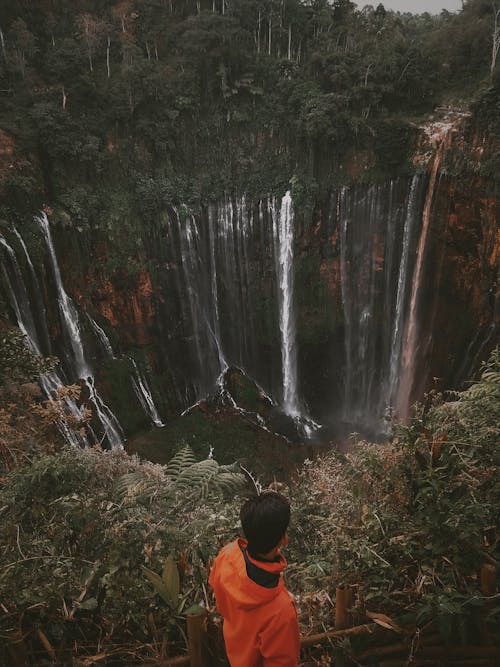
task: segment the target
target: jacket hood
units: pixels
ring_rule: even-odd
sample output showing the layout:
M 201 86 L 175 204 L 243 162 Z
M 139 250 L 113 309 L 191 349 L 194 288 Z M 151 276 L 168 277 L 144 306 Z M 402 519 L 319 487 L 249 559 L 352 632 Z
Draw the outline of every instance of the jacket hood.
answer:
M 284 588 L 284 584 L 281 574 L 286 566 L 286 559 L 280 554 L 275 561 L 263 561 L 254 559 L 248 554 L 246 541 L 240 538 L 224 547 L 213 566 L 209 581 L 214 588 L 224 590 L 224 594 L 231 598 L 239 608 L 247 610 L 252 609 L 277 597 Z

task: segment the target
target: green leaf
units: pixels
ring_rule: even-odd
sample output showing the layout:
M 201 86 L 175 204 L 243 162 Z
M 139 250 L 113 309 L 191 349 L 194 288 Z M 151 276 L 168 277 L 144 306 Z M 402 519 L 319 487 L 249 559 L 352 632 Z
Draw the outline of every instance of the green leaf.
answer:
M 202 615 L 206 613 L 207 612 L 206 608 L 202 606 L 199 604 L 194 604 L 189 607 L 184 613 L 186 616 L 191 615 Z
M 89 598 L 80 604 L 79 607 L 81 609 L 92 611 L 96 609 L 98 605 L 97 599 L 95 598 Z
M 169 594 L 173 607 L 177 604 L 180 591 L 180 580 L 177 565 L 171 556 L 168 556 L 165 561 L 162 576 L 162 580 Z
M 141 566 L 142 571 L 151 583 L 152 583 L 155 590 L 170 607 L 175 608 L 175 603 L 172 599 L 169 591 L 165 585 L 161 577 L 156 573 L 144 566 Z

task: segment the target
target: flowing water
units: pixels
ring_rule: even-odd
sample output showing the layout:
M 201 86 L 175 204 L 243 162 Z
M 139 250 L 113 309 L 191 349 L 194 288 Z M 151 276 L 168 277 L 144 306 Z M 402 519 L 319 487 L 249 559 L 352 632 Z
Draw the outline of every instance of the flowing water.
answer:
M 321 252 L 337 268 L 333 288 L 338 289 L 339 301 L 325 299 L 321 307 L 335 309 L 331 316 L 336 320 L 335 367 L 318 370 L 328 374 L 331 389 L 326 386 L 325 405 L 330 391 L 336 402 L 330 413 L 316 411 L 310 400 L 298 330 L 304 335 L 304 284 L 299 304 L 295 287 L 304 257 L 302 231 L 297 228 L 291 193 L 254 201 L 246 197 L 227 197 L 195 213 L 183 205 L 168 210 L 162 239 L 156 316 L 161 332 L 160 350 L 169 373 L 169 380 L 182 406 L 197 404 L 208 394 L 221 389 L 226 370 L 237 366 L 310 435 L 317 426 L 308 416 L 308 404 L 321 420 L 339 419 L 350 429 L 379 433 L 384 431 L 384 412 L 390 407 L 405 418 L 415 394 L 415 378 L 425 353 L 419 340 L 420 304 L 431 228 L 432 209 L 443 151 L 438 143 L 431 171 L 377 185 L 356 185 L 339 190 L 329 221 L 328 244 Z M 53 282 L 51 292 L 57 304 L 69 381 L 81 380 L 85 384 L 96 416 L 111 447 L 119 447 L 124 439 L 117 419 L 100 397 L 85 344 L 91 330 L 108 360 L 116 359 L 108 335 L 88 312 L 85 320 L 64 287 L 47 216 L 43 214 L 36 218 L 47 248 Z M 20 233 L 13 231 L 24 257 L 22 268 L 6 238 L 0 238 L 4 253 L 2 275 L 15 317 L 34 349 L 46 355 L 51 351 L 44 299 L 39 286 L 41 282 Z M 146 376 L 132 359 L 131 381 L 138 400 L 154 425 L 163 426 Z M 167 358 L 173 354 L 183 363 Z

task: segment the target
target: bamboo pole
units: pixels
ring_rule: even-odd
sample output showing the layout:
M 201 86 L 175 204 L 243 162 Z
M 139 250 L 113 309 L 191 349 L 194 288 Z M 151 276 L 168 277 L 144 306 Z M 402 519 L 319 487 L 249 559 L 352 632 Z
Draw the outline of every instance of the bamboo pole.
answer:
M 145 663 L 141 663 L 138 667 L 179 667 L 183 665 L 190 665 L 190 658 L 188 654 L 184 656 L 179 656 L 158 661 Z
M 398 642 L 390 645 L 370 647 L 361 653 L 355 655 L 355 659 L 358 661 L 362 661 L 371 658 L 389 656 L 394 653 L 407 652 L 411 651 L 411 642 L 412 638 L 410 635 L 407 642 Z M 434 633 L 428 636 L 421 636 L 415 643 L 415 653 L 419 653 L 423 646 L 427 645 L 431 645 L 435 642 L 437 643 L 441 641 L 441 637 L 438 633 Z
M 353 592 L 351 587 L 347 586 L 341 586 L 336 588 L 335 605 L 335 628 L 338 630 L 346 629 L 352 626 L 352 616 L 350 610 L 352 606 L 353 598 Z
M 402 660 L 400 659 L 384 661 L 378 663 L 376 667 L 408 667 L 409 663 L 413 667 L 436 667 L 436 661 L 433 659 L 419 659 L 417 658 L 408 663 L 408 659 Z M 446 667 L 497 667 L 498 663 L 490 659 L 471 659 L 457 660 L 450 661 L 446 660 Z
M 432 657 L 445 657 L 450 658 L 455 657 L 458 659 L 465 658 L 493 658 L 500 657 L 500 647 L 491 646 L 471 645 L 469 646 L 451 646 L 423 647 L 419 652 L 423 658 Z
M 302 637 L 300 642 L 302 647 L 317 644 L 328 639 L 335 639 L 352 636 L 368 634 L 372 634 L 376 629 L 380 629 L 380 626 L 376 624 L 364 624 L 366 625 L 357 626 L 341 630 L 335 630 L 308 636 Z
M 187 614 L 187 631 L 190 662 L 191 667 L 207 667 L 207 660 L 205 647 L 206 645 L 206 613 L 201 614 Z
M 486 563 L 482 565 L 480 572 L 480 587 L 482 594 L 486 597 L 490 597 L 496 594 L 496 585 L 497 571 L 495 566 L 489 563 Z
M 481 593 L 486 598 L 484 608 L 481 615 L 480 630 L 481 643 L 488 645 L 493 643 L 492 639 L 489 634 L 486 619 L 488 611 L 494 605 L 493 598 L 497 591 L 497 569 L 492 563 L 483 563 L 480 570 L 479 576 Z

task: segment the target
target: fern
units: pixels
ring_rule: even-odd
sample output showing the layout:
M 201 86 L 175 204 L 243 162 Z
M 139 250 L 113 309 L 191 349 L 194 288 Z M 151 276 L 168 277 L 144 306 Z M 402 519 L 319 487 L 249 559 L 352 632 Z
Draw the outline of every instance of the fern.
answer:
M 197 461 L 193 451 L 189 445 L 186 445 L 177 452 L 167 465 L 166 470 L 166 475 L 174 481 L 181 475 L 184 470 L 197 463 Z
M 123 475 L 118 478 L 113 487 L 113 496 L 117 502 L 131 501 L 133 500 L 137 502 L 146 501 L 150 500 L 153 495 L 158 492 L 159 486 L 158 481 L 147 477 L 140 470 Z
M 198 498 L 204 499 L 212 492 L 235 494 L 242 491 L 246 485 L 246 478 L 241 472 L 237 463 L 230 465 L 220 465 L 214 460 L 210 458 L 198 462 L 192 450 L 187 444 L 173 456 L 165 468 L 165 472 L 167 484 L 163 484 L 158 480 L 148 478 L 138 472 L 123 474 L 116 482 L 113 489 L 113 496 L 117 502 L 149 502 L 156 493 L 167 496 L 173 493 L 188 501 Z

